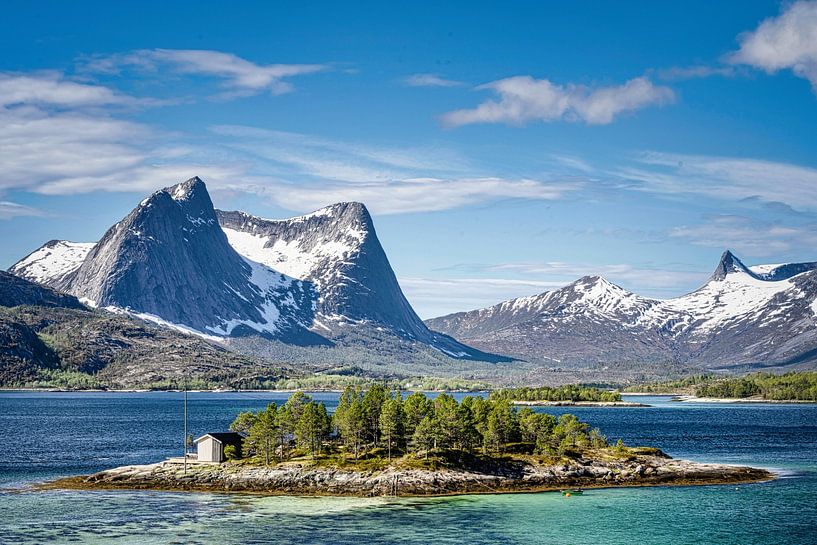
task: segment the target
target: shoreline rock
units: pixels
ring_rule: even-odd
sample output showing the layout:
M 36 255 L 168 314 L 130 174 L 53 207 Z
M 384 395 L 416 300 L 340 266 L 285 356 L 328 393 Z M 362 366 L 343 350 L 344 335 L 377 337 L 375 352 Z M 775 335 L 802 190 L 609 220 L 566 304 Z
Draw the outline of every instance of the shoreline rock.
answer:
M 252 493 L 270 495 L 309 495 L 371 497 L 376 496 L 435 496 L 461 494 L 509 493 L 553 491 L 568 488 L 608 488 L 612 487 L 709 485 L 760 482 L 773 479 L 774 475 L 767 470 L 718 464 L 706 464 L 674 459 L 656 454 L 638 456 L 627 460 L 599 461 L 580 459 L 554 465 L 545 465 L 527 461 L 513 460 L 498 461 L 478 470 L 454 469 L 414 469 L 390 466 L 378 471 L 351 470 L 334 467 L 314 467 L 293 463 L 267 467 L 232 464 L 189 464 L 186 475 L 180 463 L 163 462 L 147 465 L 117 467 L 90 475 L 64 478 L 40 486 L 49 489 L 114 489 Z

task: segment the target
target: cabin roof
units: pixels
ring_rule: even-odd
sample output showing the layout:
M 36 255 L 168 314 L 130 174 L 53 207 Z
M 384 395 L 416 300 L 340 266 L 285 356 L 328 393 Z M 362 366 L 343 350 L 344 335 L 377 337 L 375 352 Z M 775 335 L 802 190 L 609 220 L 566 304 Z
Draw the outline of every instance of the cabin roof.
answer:
M 242 438 L 240 434 L 233 432 L 214 432 L 210 433 L 207 433 L 195 440 L 195 444 L 209 437 L 214 439 L 220 443 L 224 444 L 239 443 Z

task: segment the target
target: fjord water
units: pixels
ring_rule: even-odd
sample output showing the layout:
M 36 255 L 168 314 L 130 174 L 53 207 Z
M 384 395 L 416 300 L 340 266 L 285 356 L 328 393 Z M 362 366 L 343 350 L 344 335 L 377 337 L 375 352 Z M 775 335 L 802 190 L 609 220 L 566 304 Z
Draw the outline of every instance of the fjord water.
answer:
M 113 466 L 151 462 L 179 453 L 182 440 L 181 393 L 56 393 L 0 392 L 0 435 L 6 444 L 0 455 L 0 543 L 169 543 L 212 544 L 243 543 L 481 543 L 660 544 L 708 543 L 817 544 L 817 405 L 720 405 L 671 403 L 667 398 L 634 398 L 655 405 L 650 408 L 569 408 L 613 439 L 621 437 L 627 444 L 656 445 L 675 457 L 773 468 L 781 476 L 773 482 L 735 486 L 669 487 L 593 490 L 580 497 L 565 498 L 557 493 L 468 496 L 423 499 L 270 497 L 243 495 L 125 491 L 38 491 L 30 485 L 59 476 L 88 473 Z M 271 400 L 284 401 L 285 393 L 190 393 L 190 427 L 192 434 L 224 430 L 239 411 L 262 408 Z M 321 393 L 314 396 L 333 408 L 338 394 Z M 546 408 L 547 413 L 567 412 L 565 408 Z

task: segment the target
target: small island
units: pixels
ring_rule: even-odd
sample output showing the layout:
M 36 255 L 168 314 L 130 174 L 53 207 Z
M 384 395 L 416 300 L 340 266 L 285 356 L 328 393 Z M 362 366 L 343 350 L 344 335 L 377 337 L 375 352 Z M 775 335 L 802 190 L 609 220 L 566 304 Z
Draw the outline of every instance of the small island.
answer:
M 757 482 L 774 478 L 770 472 L 760 469 L 674 460 L 655 448 L 625 446 L 620 440 L 613 444 L 599 431 L 570 414 L 556 416 L 514 407 L 510 400 L 468 396 L 459 401 L 444 393 L 432 400 L 418 391 L 404 398 L 399 391 L 378 384 L 365 391 L 352 387 L 345 389 L 331 418 L 324 405 L 297 391 L 281 407 L 272 402 L 264 411 L 240 413 L 231 426 L 232 434 L 211 434 L 225 439 L 214 462 L 181 457 L 150 465 L 120 467 L 85 476 L 64 478 L 44 485 L 49 488 L 95 489 L 141 489 L 179 491 L 244 492 L 285 495 L 384 496 L 424 496 L 453 494 L 531 492 L 566 489 L 626 486 L 697 485 Z

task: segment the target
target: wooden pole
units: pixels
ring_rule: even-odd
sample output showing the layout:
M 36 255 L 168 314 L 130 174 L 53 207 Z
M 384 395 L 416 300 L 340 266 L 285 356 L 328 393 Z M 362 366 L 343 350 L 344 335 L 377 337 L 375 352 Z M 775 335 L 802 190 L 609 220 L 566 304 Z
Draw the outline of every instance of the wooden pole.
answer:
M 184 475 L 187 471 L 188 436 L 188 409 L 187 405 L 188 399 L 186 377 L 188 360 L 186 358 L 185 363 L 185 367 L 183 371 L 184 408 L 184 430 L 183 447 Z

